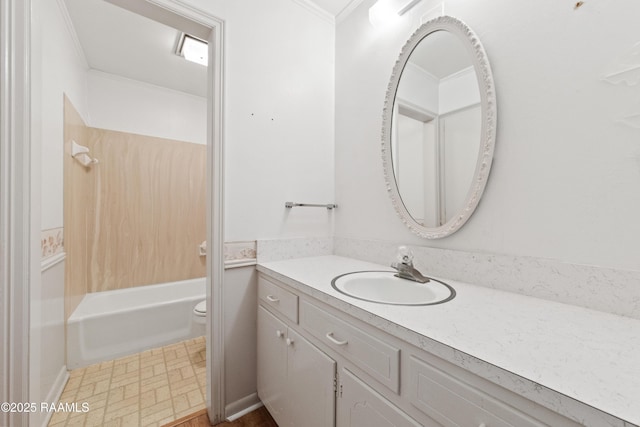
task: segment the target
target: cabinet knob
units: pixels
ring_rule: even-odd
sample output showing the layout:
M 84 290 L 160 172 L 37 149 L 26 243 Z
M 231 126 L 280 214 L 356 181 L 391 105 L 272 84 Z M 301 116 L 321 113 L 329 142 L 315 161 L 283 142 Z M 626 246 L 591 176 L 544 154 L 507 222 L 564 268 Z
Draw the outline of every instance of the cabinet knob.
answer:
M 279 330 L 277 330 L 276 333 L 277 338 L 282 338 L 284 334 L 283 331 Z
M 275 303 L 279 302 L 279 298 L 275 297 L 271 295 L 267 295 L 266 297 L 268 301 Z
M 294 340 L 290 338 L 287 338 L 286 341 L 286 345 L 288 346 L 292 346 L 294 342 Z

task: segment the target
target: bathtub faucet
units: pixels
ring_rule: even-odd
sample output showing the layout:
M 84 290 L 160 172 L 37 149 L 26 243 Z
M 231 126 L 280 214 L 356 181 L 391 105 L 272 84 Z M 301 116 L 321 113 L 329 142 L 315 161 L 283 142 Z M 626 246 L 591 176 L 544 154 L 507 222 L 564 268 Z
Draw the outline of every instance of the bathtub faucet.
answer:
M 397 254 L 397 258 L 398 262 L 393 262 L 390 266 L 399 272 L 394 276 L 404 279 L 415 281 L 421 283 L 426 283 L 430 281 L 430 279 L 421 274 L 413 265 L 413 255 L 411 251 L 404 246 L 399 246 Z

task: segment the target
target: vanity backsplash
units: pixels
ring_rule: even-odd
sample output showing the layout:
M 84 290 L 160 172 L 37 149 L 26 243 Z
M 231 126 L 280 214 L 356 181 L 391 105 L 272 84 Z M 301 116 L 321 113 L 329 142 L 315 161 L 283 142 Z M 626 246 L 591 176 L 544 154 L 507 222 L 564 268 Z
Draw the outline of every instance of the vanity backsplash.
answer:
M 550 259 L 521 256 L 501 255 L 433 248 L 421 246 L 409 246 L 414 255 L 414 263 L 417 269 L 429 276 L 449 279 L 587 308 L 633 318 L 640 319 L 640 271 L 614 269 L 568 263 Z M 315 238 L 296 238 L 258 241 L 258 262 L 263 262 L 312 256 L 335 255 L 387 265 L 393 261 L 398 247 L 404 243 L 337 237 L 319 237 Z

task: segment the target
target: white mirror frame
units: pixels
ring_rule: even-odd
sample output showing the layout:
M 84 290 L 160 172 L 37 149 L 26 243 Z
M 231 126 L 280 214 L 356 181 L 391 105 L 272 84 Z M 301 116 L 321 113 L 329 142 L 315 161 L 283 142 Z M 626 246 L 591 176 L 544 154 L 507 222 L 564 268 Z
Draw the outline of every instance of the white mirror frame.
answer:
M 491 167 L 495 143 L 497 113 L 495 89 L 491 70 L 487 56 L 479 39 L 469 27 L 458 19 L 448 16 L 441 16 L 425 23 L 414 32 L 402 49 L 393 70 L 387 90 L 383 112 L 382 141 L 382 157 L 386 186 L 394 207 L 404 224 L 414 233 L 424 238 L 431 239 L 443 238 L 457 231 L 466 223 L 476 208 L 485 188 Z M 406 208 L 400 196 L 393 169 L 391 142 L 393 109 L 400 78 L 412 52 L 423 39 L 435 31 L 446 31 L 458 36 L 469 52 L 477 76 L 481 102 L 482 126 L 480 137 L 481 141 L 474 177 L 463 208 L 442 225 L 437 227 L 426 227 L 414 220 Z

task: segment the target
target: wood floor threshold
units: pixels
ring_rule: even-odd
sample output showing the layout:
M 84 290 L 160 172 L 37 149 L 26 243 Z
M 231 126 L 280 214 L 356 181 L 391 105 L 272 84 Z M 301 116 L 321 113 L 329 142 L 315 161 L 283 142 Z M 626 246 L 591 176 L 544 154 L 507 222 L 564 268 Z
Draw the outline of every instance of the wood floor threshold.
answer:
M 190 421 L 200 417 L 204 415 L 208 418 L 207 409 L 205 408 L 194 413 L 180 418 L 169 423 L 163 425 L 160 427 L 176 427 L 185 424 Z M 209 425 L 208 421 L 208 423 L 203 425 Z
M 225 421 L 215 426 L 219 427 L 278 427 L 278 426 L 265 407 L 263 406 L 233 421 Z M 204 409 L 176 420 L 162 426 L 160 427 L 209 427 L 210 424 L 206 408 Z

